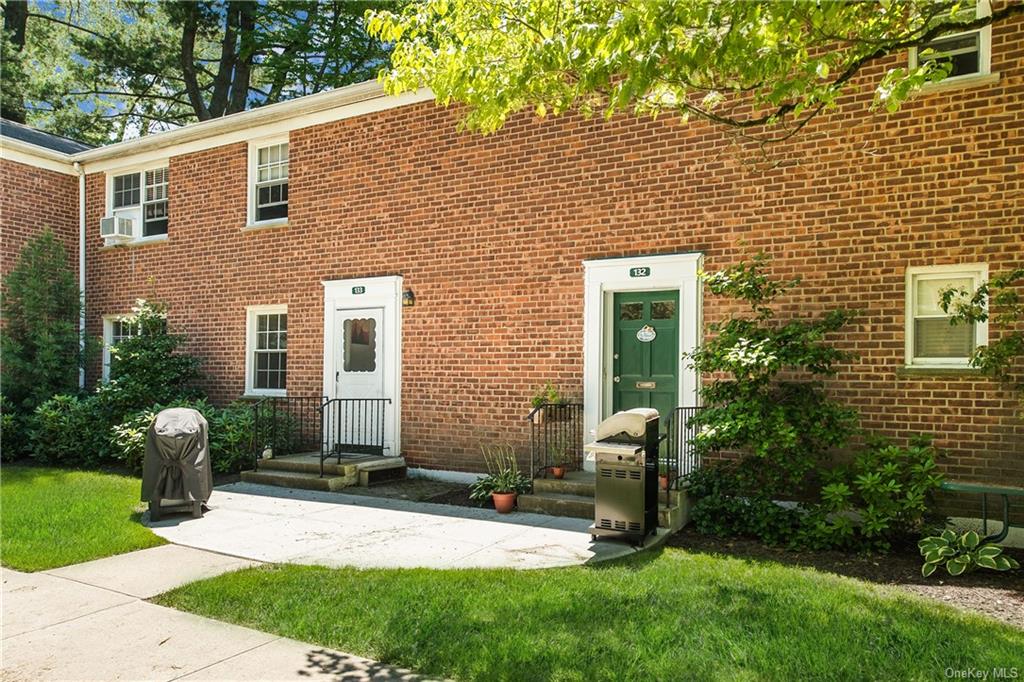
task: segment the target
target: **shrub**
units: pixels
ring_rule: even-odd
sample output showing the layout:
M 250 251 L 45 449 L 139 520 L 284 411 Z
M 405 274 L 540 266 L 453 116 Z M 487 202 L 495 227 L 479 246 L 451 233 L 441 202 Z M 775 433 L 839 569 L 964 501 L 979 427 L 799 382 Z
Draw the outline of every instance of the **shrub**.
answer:
M 702 390 L 706 407 L 695 418 L 699 430 L 694 444 L 703 454 L 724 449 L 761 462 L 758 467 L 749 467 L 740 481 L 745 488 L 733 492 L 744 497 L 784 498 L 795 494 L 806 478 L 831 449 L 845 445 L 854 430 L 857 413 L 828 398 L 817 380 L 783 381 L 778 376 L 784 372 L 789 376 L 824 377 L 836 374 L 836 364 L 850 359 L 852 354 L 833 348 L 824 337 L 842 329 L 854 314 L 845 310 L 832 311 L 815 320 L 776 321 L 773 308 L 776 298 L 798 284 L 798 280 L 777 282 L 765 275 L 765 257 L 759 254 L 749 263 L 742 263 L 702 277 L 713 295 L 735 298 L 747 304 L 749 311 L 708 326 L 713 337 L 689 356 L 697 372 L 715 379 Z
M 695 501 L 691 510 L 691 518 L 697 531 L 704 534 L 722 537 L 755 537 L 768 545 L 786 545 L 796 533 L 800 525 L 800 513 L 794 509 L 780 506 L 767 496 L 747 493 L 749 472 L 743 471 L 757 465 L 755 461 L 749 460 L 745 462 L 728 462 L 696 470 L 688 476 L 689 490 Z
M 882 439 L 873 440 L 866 451 L 857 456 L 852 467 L 836 469 L 825 474 L 828 483 L 821 489 L 821 502 L 812 507 L 798 544 L 816 548 L 857 548 L 888 550 L 893 542 L 906 537 L 919 535 L 927 518 L 933 494 L 941 485 L 943 477 L 936 469 L 937 452 L 927 437 L 919 436 L 911 440 L 909 447 L 898 447 Z
M 137 335 L 124 339 L 111 349 L 110 382 L 97 388 L 97 393 L 104 393 L 121 417 L 154 404 L 168 405 L 177 401 L 198 399 L 204 396 L 197 386 L 201 361 L 195 356 L 181 352 L 185 336 L 167 333 L 167 306 L 159 301 L 149 301 L 140 299 L 133 308 L 133 313 L 121 320 L 137 329 Z
M 108 406 L 102 398 L 94 395 L 81 398 L 75 395 L 57 395 L 46 401 L 37 408 L 31 418 L 30 439 L 33 458 L 43 463 L 71 466 L 94 466 L 111 459 L 113 453 L 110 446 L 110 430 L 112 422 Z
M 81 308 L 80 293 L 63 246 L 48 229 L 25 245 L 15 266 L 5 278 L 4 323 L 0 337 L 0 352 L 3 356 L 2 381 L 6 411 L 27 415 L 54 394 L 78 392 L 79 369 L 84 365 L 78 326 Z
M 0 394 L 0 461 L 12 461 L 28 455 L 30 451 L 29 434 L 29 419 L 14 407 Z
M 252 465 L 253 451 L 253 423 L 254 417 L 251 404 L 238 402 L 219 410 L 215 410 L 207 418 L 210 424 L 211 454 L 213 468 L 216 473 L 235 473 Z
M 234 473 L 252 464 L 252 431 L 253 417 L 251 405 L 240 402 L 219 410 L 204 400 L 179 400 L 166 405 L 155 405 L 132 414 L 111 429 L 112 449 L 115 458 L 134 472 L 141 472 L 145 451 L 145 444 L 149 428 L 153 420 L 160 411 L 174 407 L 183 407 L 197 410 L 206 418 L 209 428 L 209 449 L 212 467 L 215 473 Z
M 958 536 L 954 531 L 946 529 L 939 535 L 922 539 L 919 543 L 919 549 L 925 561 L 922 567 L 922 576 L 929 577 L 942 565 L 950 575 L 955 576 L 982 568 L 1000 571 L 1019 569 L 1019 563 L 1011 557 L 1002 554 L 1002 548 L 992 543 L 981 544 L 981 539 L 975 531 L 970 531 Z

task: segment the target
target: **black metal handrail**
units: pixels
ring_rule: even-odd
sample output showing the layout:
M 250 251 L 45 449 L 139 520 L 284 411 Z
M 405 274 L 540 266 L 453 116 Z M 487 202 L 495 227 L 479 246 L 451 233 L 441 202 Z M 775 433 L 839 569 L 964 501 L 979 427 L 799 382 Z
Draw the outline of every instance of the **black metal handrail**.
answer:
M 264 397 L 253 404 L 253 434 L 252 438 L 253 470 L 258 469 L 259 460 L 269 447 L 274 457 L 279 457 L 300 452 L 318 452 L 321 448 L 321 409 L 327 398 L 319 396 Z
M 667 476 L 667 486 L 665 490 L 666 506 L 669 501 L 670 492 L 678 489 L 683 478 L 701 467 L 700 453 L 696 446 L 695 437 L 699 428 L 694 419 L 703 407 L 676 407 L 669 416 L 667 436 L 659 455 L 659 476 Z
M 561 462 L 567 469 L 574 470 L 583 469 L 583 403 L 543 403 L 532 410 L 526 418 L 531 424 L 530 472 L 533 477 L 542 473 L 546 476 L 547 471 L 555 465 L 554 454 L 561 452 Z
M 370 455 L 383 455 L 385 450 L 385 409 L 392 401 L 388 398 L 334 398 L 326 400 L 321 407 L 320 476 L 324 475 L 324 463 L 327 458 L 336 457 L 339 464 L 342 458 Z

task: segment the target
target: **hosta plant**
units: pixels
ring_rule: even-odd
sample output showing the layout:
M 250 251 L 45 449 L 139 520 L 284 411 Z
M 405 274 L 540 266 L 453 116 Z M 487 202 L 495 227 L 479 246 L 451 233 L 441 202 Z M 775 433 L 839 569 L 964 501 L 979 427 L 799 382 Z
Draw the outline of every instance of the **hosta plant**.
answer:
M 923 577 L 930 577 L 940 566 L 944 566 L 949 574 L 955 576 L 970 572 L 979 568 L 987 568 L 992 570 L 1003 571 L 1019 568 L 1019 563 L 1011 557 L 1004 555 L 1001 547 L 991 543 L 983 544 L 977 532 L 969 531 L 960 535 L 948 529 L 937 536 L 926 537 L 919 542 L 919 548 L 925 560 L 922 570 Z

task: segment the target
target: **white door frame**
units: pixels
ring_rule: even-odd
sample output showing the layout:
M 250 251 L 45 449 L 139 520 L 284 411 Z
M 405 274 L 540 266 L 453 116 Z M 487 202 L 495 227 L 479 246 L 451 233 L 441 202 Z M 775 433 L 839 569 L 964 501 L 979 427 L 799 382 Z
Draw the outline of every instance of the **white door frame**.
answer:
M 324 288 L 323 396 L 335 397 L 335 374 L 336 344 L 340 341 L 336 337 L 335 314 L 337 310 L 369 308 L 383 308 L 383 331 L 380 352 L 383 363 L 383 381 L 384 397 L 390 398 L 392 402 L 386 410 L 385 443 L 389 453 L 396 456 L 401 454 L 400 436 L 401 418 L 401 361 L 402 355 L 401 302 L 403 283 L 402 276 L 379 277 L 322 281 Z M 363 293 L 354 293 L 361 288 Z
M 612 324 L 605 324 L 612 319 L 612 294 L 626 291 L 679 290 L 680 357 L 678 395 L 680 405 L 697 405 L 699 382 L 696 373 L 689 369 L 681 354 L 694 351 L 699 345 L 702 333 L 702 288 L 698 275 L 702 265 L 703 253 L 690 253 L 583 261 L 585 282 L 584 301 L 584 371 L 584 432 L 588 440 L 594 436 L 597 426 L 611 405 L 611 384 Z M 630 276 L 633 268 L 647 268 L 647 276 Z M 592 469 L 592 463 L 585 461 L 585 468 Z

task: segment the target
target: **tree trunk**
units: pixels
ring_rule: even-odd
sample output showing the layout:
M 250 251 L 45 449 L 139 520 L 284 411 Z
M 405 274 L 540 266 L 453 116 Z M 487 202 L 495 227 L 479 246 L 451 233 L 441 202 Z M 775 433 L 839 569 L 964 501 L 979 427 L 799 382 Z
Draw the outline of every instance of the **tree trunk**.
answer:
M 24 48 L 28 13 L 27 0 L 8 0 L 3 7 L 3 30 L 8 36 L 8 41 L 12 54 L 3 54 L 2 75 L 2 88 L 6 93 L 0 100 L 0 116 L 9 120 L 25 123 L 26 118 L 23 99 L 19 88 L 13 87 L 20 76 L 20 54 Z M 16 53 L 19 58 L 13 58 Z

